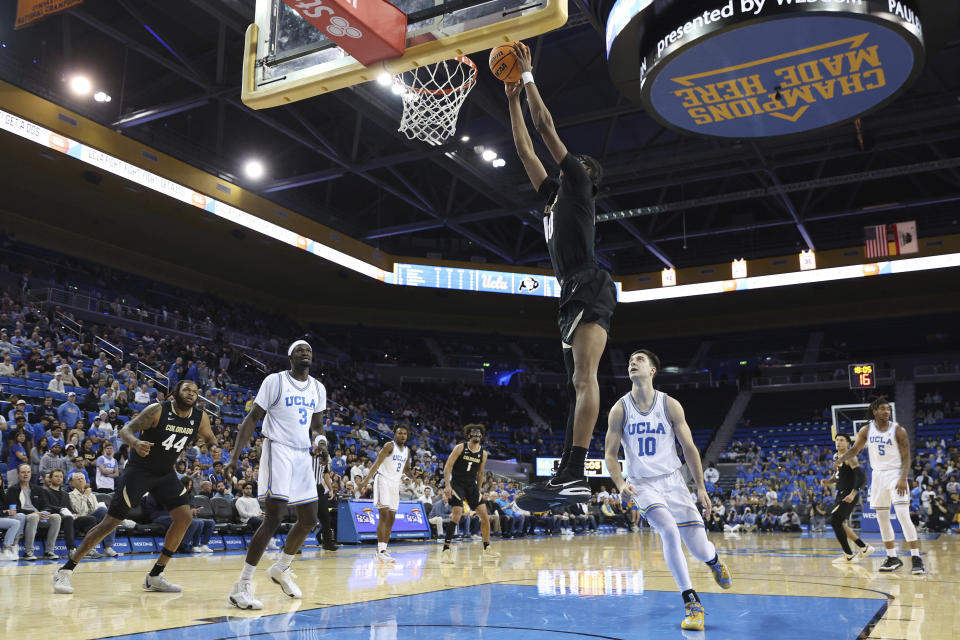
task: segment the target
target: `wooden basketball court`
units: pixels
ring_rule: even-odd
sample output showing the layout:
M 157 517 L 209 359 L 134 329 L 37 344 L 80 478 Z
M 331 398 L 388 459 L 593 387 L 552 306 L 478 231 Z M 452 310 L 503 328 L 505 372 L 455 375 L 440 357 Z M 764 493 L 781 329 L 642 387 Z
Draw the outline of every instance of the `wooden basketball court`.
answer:
M 732 590 L 720 591 L 706 567 L 688 557 L 691 575 L 708 613 L 706 632 L 680 632 L 683 605 L 661 556 L 658 536 L 648 530 L 643 532 L 494 541 L 502 559 L 481 561 L 479 541 L 456 543 L 457 565 L 440 565 L 438 543 L 392 545 L 397 564 L 392 568 L 375 565 L 373 547 L 343 547 L 337 552 L 306 551 L 293 565 L 304 599 L 292 601 L 265 577 L 266 557 L 255 578 L 256 593 L 266 607 L 258 612 L 241 611 L 228 604 L 225 598 L 243 563 L 241 551 L 175 558 L 166 574 L 185 589 L 181 594 L 146 593 L 139 587 L 154 558 L 146 555 L 84 562 L 74 574 L 75 595 L 53 595 L 50 579 L 58 563 L 0 563 L 0 614 L 5 637 L 21 639 L 122 637 L 195 639 L 269 637 L 400 640 L 407 638 L 508 638 L 516 640 L 547 638 L 770 638 L 947 640 L 960 628 L 960 610 L 955 603 L 960 565 L 960 543 L 950 534 L 921 542 L 928 575 L 911 576 L 908 562 L 897 574 L 877 574 L 882 552 L 858 565 L 838 566 L 830 563 L 839 553 L 833 538 L 781 534 L 711 535 L 734 574 Z

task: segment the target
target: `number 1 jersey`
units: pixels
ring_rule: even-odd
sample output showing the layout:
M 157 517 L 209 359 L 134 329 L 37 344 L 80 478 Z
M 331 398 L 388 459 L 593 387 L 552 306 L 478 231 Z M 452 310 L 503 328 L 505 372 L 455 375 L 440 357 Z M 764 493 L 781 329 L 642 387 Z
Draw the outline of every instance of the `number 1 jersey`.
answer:
M 263 434 L 271 440 L 294 448 L 309 449 L 311 445 L 310 426 L 313 414 L 326 410 L 327 398 L 324 385 L 310 375 L 303 383 L 293 378 L 288 370 L 267 376 L 262 383 L 254 402 L 265 411 L 262 430 Z
M 674 432 L 667 408 L 667 394 L 656 391 L 651 407 L 647 412 L 640 411 L 630 392 L 619 399 L 624 412 L 624 421 L 622 425 L 621 440 L 625 455 L 625 469 L 628 480 L 653 477 L 672 473 L 680 467 L 681 463 L 676 451 L 676 442 Z
M 195 438 L 201 422 L 202 410 L 194 407 L 188 417 L 181 417 L 177 414 L 171 400 L 161 404 L 161 413 L 156 427 L 142 431 L 139 435 L 139 439 L 151 443 L 152 447 L 146 457 L 141 457 L 134 448 L 130 449 L 129 465 L 158 474 L 164 474 L 172 470 L 180 454 L 188 442 Z

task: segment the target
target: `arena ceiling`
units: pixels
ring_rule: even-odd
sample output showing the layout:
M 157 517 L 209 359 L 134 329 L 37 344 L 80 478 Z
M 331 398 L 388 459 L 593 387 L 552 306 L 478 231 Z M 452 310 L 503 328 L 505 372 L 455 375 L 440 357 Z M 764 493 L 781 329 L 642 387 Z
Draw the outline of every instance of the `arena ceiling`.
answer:
M 503 85 L 484 72 L 461 113 L 457 136 L 444 147 L 429 147 L 398 134 L 400 100 L 373 82 L 275 109 L 252 111 L 240 102 L 240 66 L 244 29 L 253 20 L 254 0 L 88 0 L 80 6 L 20 31 L 13 31 L 13 2 L 0 18 L 0 78 L 61 105 L 395 255 L 468 260 L 478 256 L 495 263 L 548 266 L 535 195 L 513 151 Z M 799 137 L 761 142 L 709 140 L 682 135 L 664 127 L 616 91 L 606 71 L 598 7 L 571 0 L 570 20 L 564 27 L 532 41 L 538 83 L 568 148 L 600 158 L 606 173 L 597 213 L 660 205 L 660 213 L 598 224 L 599 259 L 616 273 L 623 274 L 749 258 L 861 245 L 865 225 L 917 219 L 920 236 L 957 233 L 960 191 L 960 11 L 932 27 L 933 50 L 918 82 L 894 103 L 854 123 Z M 105 103 L 75 97 L 66 83 L 73 72 L 84 72 L 113 99 Z M 266 178 L 254 183 L 243 177 L 241 166 L 254 156 L 267 166 Z M 496 150 L 508 163 L 497 169 L 478 157 L 477 144 Z

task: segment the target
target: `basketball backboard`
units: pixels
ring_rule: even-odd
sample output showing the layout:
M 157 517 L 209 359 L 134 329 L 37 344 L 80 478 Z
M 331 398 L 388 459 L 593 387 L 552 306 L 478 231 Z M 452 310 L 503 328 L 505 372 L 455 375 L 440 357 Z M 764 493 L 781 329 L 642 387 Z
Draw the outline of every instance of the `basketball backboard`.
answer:
M 282 105 L 375 79 L 384 72 L 394 75 L 428 64 L 489 49 L 500 44 L 535 36 L 563 26 L 567 19 L 567 0 L 389 0 L 407 15 L 406 51 L 402 56 L 365 67 L 338 47 L 281 0 L 257 0 L 255 23 L 249 26 L 246 35 L 242 89 L 242 100 L 249 107 L 259 109 Z

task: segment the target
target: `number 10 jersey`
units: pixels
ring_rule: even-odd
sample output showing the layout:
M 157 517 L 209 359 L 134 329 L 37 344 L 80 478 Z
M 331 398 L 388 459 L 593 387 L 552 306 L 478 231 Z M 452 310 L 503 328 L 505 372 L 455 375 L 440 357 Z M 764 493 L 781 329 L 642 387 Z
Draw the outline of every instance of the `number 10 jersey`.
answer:
M 621 433 L 621 442 L 625 455 L 625 471 L 628 479 L 650 478 L 672 473 L 680 467 L 681 463 L 677 454 L 675 436 L 667 407 L 667 394 L 656 391 L 651 407 L 647 412 L 640 411 L 631 393 L 626 394 L 619 400 L 624 412 L 624 416 Z

